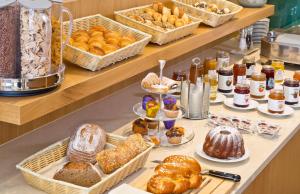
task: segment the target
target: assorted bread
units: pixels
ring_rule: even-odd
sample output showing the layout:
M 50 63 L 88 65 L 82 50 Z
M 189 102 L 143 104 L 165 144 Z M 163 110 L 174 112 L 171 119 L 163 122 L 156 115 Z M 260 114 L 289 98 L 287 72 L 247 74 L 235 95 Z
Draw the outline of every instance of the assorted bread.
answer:
M 178 155 L 173 155 L 164 159 L 162 163 L 157 166 L 154 171 L 156 173 L 150 179 L 147 184 L 147 191 L 156 194 L 166 194 L 183 193 L 191 189 L 196 189 L 201 185 L 202 181 L 202 177 L 200 173 L 201 171 L 201 167 L 197 160 L 193 158 L 188 156 Z
M 225 7 L 217 6 L 216 4 L 212 3 L 208 3 L 205 1 L 201 0 L 197 2 L 192 5 L 197 8 L 207 10 L 205 11 L 211 12 L 217 14 L 223 15 L 224 14 L 228 14 L 232 12 L 229 8 Z
M 149 7 L 142 9 L 136 10 L 132 12 L 127 13 L 127 16 L 132 19 L 136 21 L 140 22 L 148 26 L 164 31 L 175 29 L 189 24 L 192 22 L 188 15 L 185 13 L 183 9 L 178 7 L 174 6 L 171 8 L 166 7 L 163 3 L 159 2 L 154 2 L 151 7 Z
M 94 26 L 87 30 L 78 30 L 72 33 L 70 44 L 71 45 L 79 49 L 90 53 L 99 56 L 103 56 L 113 52 L 119 49 L 127 46 L 137 41 L 135 37 L 131 35 L 127 34 L 120 34 L 122 33 L 116 31 L 112 31 L 108 29 L 103 26 Z
M 141 83 L 142 87 L 149 90 L 154 93 L 167 93 L 170 89 L 175 88 L 178 86 L 176 81 L 173 80 L 166 77 L 163 77 L 161 81 L 158 75 L 152 72 L 148 74 L 147 75 L 144 79 L 143 79 Z

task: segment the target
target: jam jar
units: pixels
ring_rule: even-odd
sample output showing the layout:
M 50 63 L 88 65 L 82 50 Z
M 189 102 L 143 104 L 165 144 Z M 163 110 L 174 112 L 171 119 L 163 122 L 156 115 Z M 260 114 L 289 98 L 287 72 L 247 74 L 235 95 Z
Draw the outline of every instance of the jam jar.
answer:
M 216 75 L 217 63 L 216 59 L 211 57 L 207 57 L 205 60 L 204 65 L 204 74 L 213 75 L 213 74 Z
M 280 89 L 274 89 L 270 91 L 268 103 L 268 111 L 271 113 L 275 113 L 282 114 L 284 112 L 285 104 L 285 100 L 284 91 Z
M 244 108 L 249 106 L 250 100 L 250 86 L 247 84 L 237 84 L 234 91 L 234 95 L 233 102 L 235 106 Z
M 243 84 L 245 82 L 246 78 L 246 65 L 244 64 L 234 64 L 233 68 L 233 72 L 234 76 L 233 83 L 234 85 L 239 84 Z
M 295 80 L 287 79 L 284 82 L 284 89 L 285 103 L 289 105 L 291 105 L 298 104 L 299 100 L 298 93 L 299 95 L 299 81 Z
M 273 89 L 274 87 L 274 81 L 275 71 L 273 67 L 269 65 L 265 65 L 264 67 L 263 65 L 261 72 L 265 74 L 266 76 L 266 89 L 269 90 Z
M 252 98 L 263 98 L 265 97 L 266 83 L 266 74 L 262 73 L 253 73 L 251 77 L 250 86 L 250 94 Z
M 233 88 L 233 73 L 232 69 L 228 68 L 220 68 L 218 71 L 218 91 L 224 93 L 231 93 Z
M 252 74 L 254 73 L 255 67 L 255 58 L 246 58 L 245 57 L 244 62 L 246 65 L 246 76 L 247 78 L 251 78 Z
M 272 60 L 272 67 L 274 68 L 275 72 L 275 78 L 274 78 L 276 83 L 282 83 L 284 80 L 284 74 L 285 66 L 283 61 L 279 60 Z

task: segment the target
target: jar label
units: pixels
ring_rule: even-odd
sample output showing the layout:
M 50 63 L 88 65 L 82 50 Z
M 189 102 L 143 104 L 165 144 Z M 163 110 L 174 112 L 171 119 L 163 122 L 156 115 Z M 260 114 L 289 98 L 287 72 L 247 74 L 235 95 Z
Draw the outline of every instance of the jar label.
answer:
M 292 87 L 284 86 L 284 90 L 285 100 L 287 102 L 293 103 L 297 103 L 299 100 L 298 93 L 299 95 L 299 87 Z
M 249 105 L 250 99 L 250 94 L 242 94 L 234 93 L 234 98 L 233 100 L 234 104 L 240 105 L 243 106 Z
M 246 76 L 237 76 L 237 84 L 241 84 L 245 83 L 246 79 Z
M 282 70 L 276 70 L 275 73 L 275 81 L 280 81 L 284 80 L 284 71 Z
M 280 112 L 284 111 L 285 105 L 285 101 L 283 100 L 279 100 L 269 99 L 268 102 L 268 109 L 275 112 Z
M 230 58 L 217 58 L 217 65 L 218 69 L 219 69 L 223 67 L 228 67 L 230 64 Z
M 232 90 L 233 88 L 233 76 L 224 76 L 219 74 L 218 79 L 219 79 L 218 82 L 218 89 L 223 90 Z
M 266 82 L 264 81 L 259 81 L 251 80 L 250 85 L 250 94 L 254 96 L 265 96 Z
M 246 74 L 247 76 L 251 76 L 253 74 L 255 65 L 251 65 L 250 67 L 246 69 Z

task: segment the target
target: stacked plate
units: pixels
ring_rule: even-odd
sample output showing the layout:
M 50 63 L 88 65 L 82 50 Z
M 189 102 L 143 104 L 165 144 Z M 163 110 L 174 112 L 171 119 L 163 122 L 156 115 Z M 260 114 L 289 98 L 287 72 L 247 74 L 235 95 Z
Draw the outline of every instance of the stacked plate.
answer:
M 253 43 L 260 43 L 262 38 L 266 36 L 267 36 L 268 30 L 269 32 L 269 27 L 270 19 L 266 18 L 258 21 L 254 24 L 253 25 L 253 36 L 252 34 Z

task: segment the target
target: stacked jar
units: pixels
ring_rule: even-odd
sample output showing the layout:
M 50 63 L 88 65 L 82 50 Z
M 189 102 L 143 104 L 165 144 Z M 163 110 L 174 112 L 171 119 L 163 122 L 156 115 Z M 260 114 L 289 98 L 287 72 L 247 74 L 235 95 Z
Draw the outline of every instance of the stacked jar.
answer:
M 233 89 L 233 72 L 231 68 L 220 68 L 218 71 L 218 91 L 224 93 L 231 93 Z
M 298 80 L 286 79 L 284 82 L 284 89 L 285 103 L 289 105 L 291 105 L 298 104 L 299 100 L 299 82 Z

